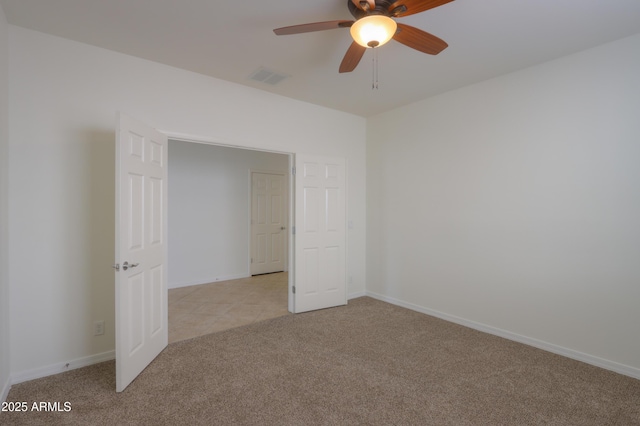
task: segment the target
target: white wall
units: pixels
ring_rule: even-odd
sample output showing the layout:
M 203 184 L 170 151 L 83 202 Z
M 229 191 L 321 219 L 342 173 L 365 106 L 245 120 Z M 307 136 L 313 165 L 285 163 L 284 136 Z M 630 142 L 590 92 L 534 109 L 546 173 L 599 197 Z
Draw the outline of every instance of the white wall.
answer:
M 277 172 L 288 175 L 289 156 L 281 154 L 170 140 L 168 169 L 169 183 L 169 252 L 168 256 L 169 288 L 200 284 L 249 276 L 250 245 L 249 240 L 250 198 L 249 170 Z
M 16 381 L 59 371 L 67 361 L 73 366 L 114 354 L 114 273 L 111 267 L 114 255 L 114 140 L 115 114 L 118 109 L 156 128 L 175 134 L 189 134 L 225 143 L 281 151 L 345 157 L 348 163 L 349 217 L 356 225 L 348 236 L 348 273 L 354 277 L 349 293 L 363 292 L 365 279 L 365 122 L 363 118 L 293 100 L 163 65 L 16 27 L 10 26 L 10 95 L 9 99 L 10 163 L 10 234 L 11 334 L 12 376 Z M 99 319 L 106 319 L 105 336 L 92 337 L 92 322 Z
M 8 132 L 8 27 L 4 13 L 0 5 L 0 401 L 4 401 L 8 392 L 10 383 L 10 366 L 9 359 L 10 355 L 9 338 L 9 277 L 8 245 Z
M 640 308 L 640 96 L 640 35 L 635 36 L 426 100 L 368 119 L 367 202 L 368 222 L 367 291 L 383 298 L 517 338 L 640 377 Z

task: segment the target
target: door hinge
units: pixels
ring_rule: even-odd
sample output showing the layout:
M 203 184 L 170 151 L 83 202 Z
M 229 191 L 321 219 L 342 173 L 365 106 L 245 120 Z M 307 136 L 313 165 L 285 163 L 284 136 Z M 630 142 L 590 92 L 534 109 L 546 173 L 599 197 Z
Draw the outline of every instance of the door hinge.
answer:
M 294 285 L 292 288 L 292 293 L 295 294 L 296 292 L 296 288 Z
M 295 235 L 296 233 L 296 228 L 294 225 L 292 228 L 292 234 Z
M 292 175 L 296 175 L 296 167 L 292 167 Z
M 253 263 L 253 258 L 251 258 L 251 263 Z

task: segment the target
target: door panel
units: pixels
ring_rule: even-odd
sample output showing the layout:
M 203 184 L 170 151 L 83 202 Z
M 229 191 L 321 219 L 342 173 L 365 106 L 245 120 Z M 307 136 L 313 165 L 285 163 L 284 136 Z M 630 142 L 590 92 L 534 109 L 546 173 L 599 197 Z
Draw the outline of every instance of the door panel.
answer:
M 168 338 L 167 325 L 166 243 L 167 181 L 166 157 L 167 153 L 167 136 L 124 115 L 119 114 L 116 141 L 116 261 L 119 266 L 116 275 L 116 391 L 123 391 L 148 364 L 166 347 Z
M 251 275 L 284 271 L 285 267 L 287 230 L 286 203 L 287 202 L 285 180 L 285 175 L 251 172 L 252 190 L 251 248 Z
M 144 305 L 143 301 L 144 293 L 144 279 L 143 274 L 138 273 L 127 278 L 127 294 L 129 301 L 128 317 L 124 317 L 129 323 L 129 336 L 128 355 L 130 356 L 136 352 L 144 344 Z
M 150 299 L 152 300 L 150 316 L 151 336 L 154 337 L 158 334 L 163 332 L 163 320 L 164 322 L 163 313 L 165 312 L 163 308 L 163 291 L 165 292 L 163 284 L 164 280 L 163 267 L 162 265 L 158 265 L 149 271 L 150 280 L 150 286 L 151 292 Z
M 346 169 L 344 159 L 335 159 L 297 154 L 296 159 L 295 200 L 296 229 L 295 240 L 295 282 L 294 309 L 296 313 L 342 305 L 346 304 L 346 186 L 345 177 Z

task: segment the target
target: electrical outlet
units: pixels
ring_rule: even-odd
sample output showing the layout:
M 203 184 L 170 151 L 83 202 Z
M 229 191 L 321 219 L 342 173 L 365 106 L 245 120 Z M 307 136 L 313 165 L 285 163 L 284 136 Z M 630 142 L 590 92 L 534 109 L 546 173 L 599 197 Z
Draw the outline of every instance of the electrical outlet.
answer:
M 99 320 L 101 321 L 95 321 L 94 324 L 94 336 L 103 335 L 105 330 L 105 324 L 104 320 Z

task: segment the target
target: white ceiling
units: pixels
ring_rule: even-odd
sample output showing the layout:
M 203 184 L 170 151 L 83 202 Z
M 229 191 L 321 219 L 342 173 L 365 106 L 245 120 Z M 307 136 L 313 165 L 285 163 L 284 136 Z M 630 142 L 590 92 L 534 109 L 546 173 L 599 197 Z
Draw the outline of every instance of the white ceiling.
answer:
M 347 8 L 347 0 L 273 0 L 269 1 L 171 0 L 0 0 L 9 23 L 155 61 L 289 97 L 367 117 L 440 93 L 635 34 L 640 32 L 640 0 L 457 0 L 434 9 L 398 20 L 431 33 L 447 41 L 450 46 L 437 56 L 426 55 L 393 41 L 379 49 L 379 90 L 371 90 L 372 71 L 371 52 L 367 52 L 354 72 L 339 75 L 338 67 L 351 41 L 348 28 L 277 37 L 271 30 L 279 27 L 322 21 L 352 18 Z M 259 66 L 291 76 L 274 87 L 248 78 Z

